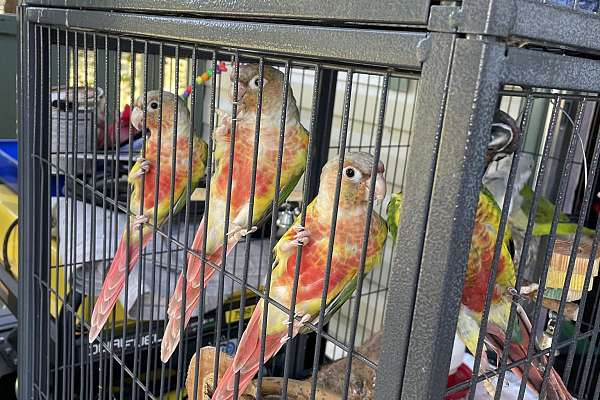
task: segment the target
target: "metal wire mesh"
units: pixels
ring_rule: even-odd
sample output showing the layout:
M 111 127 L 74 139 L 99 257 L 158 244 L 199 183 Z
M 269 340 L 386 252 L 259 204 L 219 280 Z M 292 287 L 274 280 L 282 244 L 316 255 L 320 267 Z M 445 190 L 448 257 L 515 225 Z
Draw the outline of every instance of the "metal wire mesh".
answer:
M 43 22 L 44 11 L 60 22 L 60 9 L 34 9 L 21 43 L 26 47 L 26 97 L 21 109 L 32 125 L 24 124 L 24 165 L 32 176 L 22 179 L 25 196 L 22 215 L 33 224 L 24 227 L 21 241 L 32 276 L 21 284 L 32 294 L 18 299 L 32 328 L 25 354 L 33 398 L 131 399 L 202 398 L 227 387 L 241 399 L 249 382 L 256 398 L 375 398 L 375 372 L 394 379 L 378 386 L 378 397 L 400 394 L 403 399 L 441 396 L 446 383 L 421 379 L 446 377 L 446 354 L 426 354 L 426 349 L 441 348 L 456 331 L 471 353 L 462 357 L 473 373 L 447 389 L 444 398 L 537 398 L 534 389 L 516 371 L 537 380 L 540 399 L 555 390 L 556 370 L 576 399 L 598 399 L 597 366 L 598 331 L 597 235 L 598 91 L 581 92 L 595 68 L 579 79 L 553 72 L 570 63 L 596 67 L 593 59 L 546 53 L 535 35 L 536 50 L 456 34 L 454 24 L 450 33 L 356 28 L 306 26 L 322 35 L 352 31 L 357 37 L 399 35 L 389 42 L 414 53 L 398 56 L 402 51 L 379 51 L 373 60 L 335 49 L 320 57 L 285 42 L 278 51 L 253 43 L 247 48 L 218 40 L 183 40 L 187 33 L 161 33 L 167 18 L 147 19 L 158 39 L 142 29 L 116 33 L 138 15 L 115 12 L 115 26 L 100 29 L 81 21 L 83 12 L 66 12 L 64 24 Z M 492 271 L 477 283 L 481 315 L 467 337 L 461 329 L 465 312 L 473 251 L 478 249 L 479 208 L 472 203 L 482 189 L 479 169 L 496 107 L 511 115 L 523 132 L 516 153 L 490 159 L 482 182 L 498 206 L 495 236 L 476 260 Z M 373 263 L 372 242 L 388 236 L 373 228 L 396 193 L 406 194 L 397 240 L 384 241 L 379 262 Z M 532 339 L 515 353 L 508 343 L 522 332 L 505 328 L 497 344 L 497 299 L 507 300 L 506 327 L 516 326 L 527 312 Z M 355 279 L 342 281 L 352 290 L 332 299 L 322 287 L 340 284 L 338 243 L 349 238 Z M 340 222 L 350 195 L 342 188 L 358 174 L 365 194 L 354 224 Z M 256 336 L 253 364 L 223 374 L 221 365 L 248 349 L 242 341 Z M 313 198 L 326 193 L 328 220 L 311 230 Z M 322 252 L 308 254 L 303 239 L 318 232 Z M 595 12 L 595 2 L 574 1 L 563 6 Z M 367 164 L 348 173 L 348 162 L 365 159 L 355 152 L 370 153 Z M 507 283 L 496 281 L 507 274 L 505 245 L 515 272 Z M 306 314 L 305 293 L 313 287 L 314 315 Z M 286 253 L 285 297 L 281 292 L 281 251 Z M 183 29 L 193 18 L 173 17 L 167 20 Z M 290 172 L 290 156 L 302 159 L 296 176 Z M 319 265 L 318 275 L 306 278 L 307 265 Z M 194 172 L 204 147 L 208 148 L 200 173 Z M 120 260 L 119 280 L 111 282 L 115 260 Z M 387 371 L 380 357 L 402 364 Z M 270 25 L 252 22 L 255 35 Z M 380 173 L 388 189 L 377 204 L 381 190 Z M 426 366 L 411 373 L 416 357 Z M 398 327 L 389 327 L 406 310 Z M 435 2 L 436 12 L 450 5 Z M 520 291 L 538 283 L 531 294 Z M 522 85 L 524 79 L 543 83 Z M 416 394 L 407 382 L 424 392 Z M 272 336 L 272 326 L 283 326 Z
M 36 108 L 43 113 L 38 132 L 48 132 L 48 147 L 38 148 L 31 157 L 49 182 L 65 182 L 48 205 L 49 230 L 38 232 L 49 245 L 50 264 L 34 273 L 40 313 L 36 320 L 36 336 L 43 351 L 35 355 L 35 394 L 45 398 L 163 398 L 168 395 L 180 396 L 191 356 L 205 346 L 213 346 L 233 356 L 244 327 L 259 298 L 267 296 L 263 282 L 270 269 L 272 247 L 317 192 L 320 167 L 333 155 L 359 151 L 374 153 L 385 163 L 388 197 L 374 209 L 384 217 L 389 194 L 402 190 L 418 82 L 409 75 L 391 75 L 382 71 L 209 48 L 189 44 L 130 38 L 40 25 L 35 28 L 35 40 L 41 72 L 36 78 Z M 136 231 L 128 217 L 137 215 L 126 177 L 139 156 L 144 157 L 148 135 L 161 135 L 161 130 L 145 134 L 147 119 L 142 130 L 132 126 L 125 104 L 132 108 L 152 90 L 183 94 L 190 111 L 191 126 L 212 147 L 216 146 L 212 134 L 222 123 L 221 108 L 235 119 L 237 103 L 231 104 L 228 93 L 236 88 L 235 74 L 241 62 L 273 66 L 285 74 L 284 88 L 291 87 L 302 125 L 321 135 L 313 135 L 306 173 L 281 207 L 273 207 L 273 216 L 255 233 L 247 236 L 226 258 L 226 268 L 207 286 L 194 317 L 179 349 L 165 365 L 159 359 L 167 306 L 178 275 L 185 270 L 187 254 L 192 254 L 191 242 L 209 202 L 210 171 L 221 161 L 209 158 L 206 176 L 185 200 L 184 211 L 173 214 L 174 193 L 166 197 L 171 209 L 166 223 L 152 231 L 152 241 L 139 251 L 139 265 L 126 273 L 124 292 L 98 341 L 88 344 L 87 338 L 94 304 L 115 254 L 121 233 L 128 242 L 136 240 Z M 355 365 L 372 370 L 377 366 L 376 354 L 360 354 L 355 348 L 381 330 L 393 248 L 390 240 L 383 254 L 382 266 L 359 281 L 363 289 L 353 296 L 327 326 L 312 324 L 313 333 L 289 342 L 285 351 L 268 363 L 259 373 L 297 379 L 309 376 L 326 360 L 337 360 L 352 352 Z M 204 80 L 193 78 L 219 69 L 224 61 L 229 69 Z M 156 214 L 145 223 L 156 226 Z M 319 96 L 328 96 L 324 103 Z
M 493 307 L 498 276 L 502 273 L 500 250 L 505 235 L 499 233 L 492 261 L 492 274 L 488 285 L 477 349 L 473 363 L 473 377 L 449 389 L 447 393 L 456 395 L 467 388 L 468 398 L 537 398 L 538 394 L 530 390 L 526 379 L 532 368 L 544 377 L 541 396 L 547 395 L 552 366 L 560 373 L 570 392 L 577 398 L 598 398 L 599 390 L 595 376 L 598 329 L 598 290 L 594 283 L 597 242 L 596 227 L 597 211 L 591 204 L 596 203 L 598 145 L 597 94 L 521 87 L 508 85 L 500 92 L 499 107 L 519 122 L 524 132 L 519 150 L 515 155 L 491 164 L 484 176 L 484 183 L 502 207 L 499 231 L 509 223 L 514 244 L 513 259 L 517 274 L 508 326 L 518 321 L 517 308 L 526 309 L 532 321 L 532 339 L 522 358 L 516 357 L 507 345 L 500 354 L 494 354 L 488 340 L 490 331 L 486 326 L 494 324 L 489 313 Z M 548 199 L 557 206 L 546 217 L 545 234 L 534 233 L 542 222 L 540 210 Z M 576 254 L 581 253 L 584 242 L 591 246 L 591 252 L 584 255 L 586 268 L 575 273 Z M 566 239 L 567 263 L 557 266 L 558 243 Z M 521 288 L 530 282 L 541 282 L 533 296 L 520 294 Z M 558 268 L 562 268 L 563 283 L 552 283 L 551 278 Z M 572 231 L 567 232 L 559 227 L 559 221 L 573 224 Z M 493 357 L 491 369 L 481 363 L 488 357 Z M 523 339 L 511 339 L 513 331 L 508 329 L 506 341 Z M 519 368 L 524 377 L 512 375 Z M 521 222 L 517 222 L 519 213 L 523 213 Z M 472 247 L 478 246 L 474 235 Z M 595 231 L 584 233 L 586 227 Z

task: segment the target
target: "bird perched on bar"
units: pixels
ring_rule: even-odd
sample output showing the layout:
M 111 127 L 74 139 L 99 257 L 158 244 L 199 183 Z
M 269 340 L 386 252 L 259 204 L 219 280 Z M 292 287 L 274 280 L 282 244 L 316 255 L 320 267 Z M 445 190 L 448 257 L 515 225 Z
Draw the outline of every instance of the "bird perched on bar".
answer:
M 481 321 L 487 292 L 488 283 L 492 272 L 494 255 L 501 215 L 501 210 L 493 196 L 483 184 L 478 201 L 467 264 L 457 328 L 457 334 L 472 354 L 476 354 Z M 512 330 L 512 337 L 509 346 L 509 363 L 526 358 L 530 338 L 531 324 L 523 309 L 517 304 L 517 317 L 513 326 L 508 328 L 509 317 L 516 283 L 516 269 L 509 251 L 510 232 L 507 228 L 501 247 L 501 252 L 498 262 L 495 284 L 484 343 L 487 348 L 496 353 L 499 360 L 502 355 L 508 329 Z M 486 156 L 487 163 L 500 157 L 495 153 L 499 148 L 505 155 L 509 154 L 506 149 L 516 150 L 522 132 L 516 124 L 507 124 L 505 118 L 499 118 L 502 114 L 496 113 L 492 129 L 491 141 Z M 552 400 L 572 399 L 557 371 L 551 370 L 547 397 Z M 539 392 L 542 385 L 546 357 L 532 363 L 529 369 L 528 384 L 531 389 Z M 396 237 L 402 201 L 402 195 L 394 195 L 388 207 L 388 222 L 392 236 Z M 487 354 L 484 348 L 482 356 L 482 369 L 488 369 Z M 529 287 L 523 287 L 521 293 L 526 294 L 538 288 L 536 284 Z M 512 370 L 518 377 L 522 377 L 523 365 Z
M 132 269 L 138 261 L 140 252 L 152 238 L 154 218 L 155 212 L 157 229 L 169 218 L 169 210 L 173 207 L 172 216 L 185 206 L 188 193 L 192 191 L 204 174 L 208 152 L 208 146 L 200 137 L 192 136 L 192 147 L 190 147 L 190 137 L 192 130 L 190 123 L 190 115 L 184 100 L 168 92 L 150 91 L 147 95 L 146 109 L 144 113 L 144 100 L 142 96 L 137 99 L 131 115 L 131 123 L 137 129 L 142 129 L 146 114 L 146 126 L 151 133 L 145 143 L 145 158 L 139 157 L 128 174 L 128 181 L 131 186 L 130 204 L 133 215 L 129 219 L 130 229 L 125 229 L 93 310 L 89 335 L 90 344 L 95 340 L 108 318 L 125 284 L 126 268 Z M 191 186 L 188 187 L 188 174 L 191 174 Z M 177 125 L 175 134 L 175 112 L 177 112 Z M 176 148 L 173 147 L 173 140 L 176 133 Z M 192 162 L 190 167 L 189 162 L 190 151 L 192 155 Z M 171 190 L 173 190 L 173 203 L 171 204 Z M 175 169 L 173 172 L 173 158 L 175 158 Z
M 496 110 L 492 124 L 491 131 L 491 137 L 487 149 L 485 157 L 486 170 L 490 163 L 501 160 L 515 152 L 518 148 L 519 142 L 522 132 L 515 120 L 506 113 L 500 110 Z M 402 192 L 393 193 L 386 209 L 387 221 L 389 232 L 395 241 L 397 236 L 398 226 L 400 220 L 403 197 Z M 511 239 L 505 235 L 505 240 Z M 490 191 L 486 189 L 487 194 Z
M 216 270 L 205 262 L 204 278 L 201 282 L 202 261 L 198 255 L 203 252 L 203 244 L 206 239 L 205 258 L 214 265 L 220 265 L 223 257 L 223 237 L 227 235 L 226 253 L 230 252 L 240 239 L 253 232 L 270 215 L 275 198 L 275 194 L 282 113 L 285 112 L 285 127 L 278 203 L 282 203 L 292 191 L 305 169 L 308 144 L 308 132 L 299 121 L 299 113 L 291 87 L 284 82 L 284 73 L 272 67 L 265 66 L 262 76 L 258 64 L 239 65 L 237 89 L 237 96 L 234 95 L 236 73 L 231 73 L 232 87 L 229 98 L 237 104 L 235 133 L 232 134 L 232 117 L 223 112 L 222 124 L 214 132 L 216 166 L 210 182 L 210 193 L 208 201 L 208 222 L 203 219 L 199 226 L 191 248 L 194 253 L 188 256 L 186 277 L 181 273 L 169 303 L 168 312 L 169 320 L 162 340 L 161 360 L 166 363 L 176 348 L 181 336 L 180 326 L 186 327 L 197 306 L 202 291 Z M 257 117 L 257 106 L 261 107 L 260 126 L 252 223 L 248 227 L 248 219 L 251 199 L 254 147 Z M 230 168 L 233 168 L 229 208 L 229 225 L 225 226 Z M 234 139 L 233 166 L 230 165 L 230 150 Z M 287 106 L 283 109 L 283 94 L 287 87 Z M 262 103 L 258 103 L 262 78 Z M 182 308 L 185 302 L 184 320 L 181 324 Z
M 305 224 L 301 227 L 299 218 L 274 247 L 274 261 L 269 293 L 270 298 L 290 309 L 296 266 L 297 246 L 303 246 L 299 269 L 292 337 L 305 331 L 307 322 L 317 323 L 321 304 L 332 224 L 332 211 L 335 206 L 335 190 L 339 167 L 339 157 L 333 157 L 323 168 L 318 196 L 307 206 Z M 366 225 L 368 221 L 368 206 L 370 199 L 384 199 L 386 188 L 383 162 L 376 163 L 371 153 L 347 153 L 343 165 L 338 210 L 328 286 L 325 316 L 325 322 L 352 296 L 357 285 Z M 243 392 L 259 368 L 261 349 L 261 335 L 265 333 L 265 361 L 269 359 L 290 339 L 288 335 L 289 315 L 272 304 L 268 305 L 266 332 L 262 331 L 264 301 L 260 300 L 243 335 L 233 362 L 219 382 L 212 399 L 217 400 L 231 399 L 233 395 L 235 374 L 240 372 L 239 393 Z M 380 262 L 387 233 L 386 223 L 374 210 L 371 214 L 364 269 L 365 274 Z

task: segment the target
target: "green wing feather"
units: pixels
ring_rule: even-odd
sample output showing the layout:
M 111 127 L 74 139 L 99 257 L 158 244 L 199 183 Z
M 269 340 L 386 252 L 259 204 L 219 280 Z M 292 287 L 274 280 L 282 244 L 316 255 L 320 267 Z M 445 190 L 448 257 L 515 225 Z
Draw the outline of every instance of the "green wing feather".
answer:
M 305 171 L 305 165 L 306 164 L 302 163 L 302 168 L 299 168 L 296 174 L 292 175 L 289 180 L 284 186 L 280 188 L 279 198 L 276 206 L 281 206 L 287 199 L 294 189 L 298 183 L 301 177 Z M 273 206 L 273 201 L 271 201 L 265 211 L 254 224 L 257 226 L 259 226 L 266 221 L 269 217 L 271 213 Z M 308 133 L 300 124 L 300 128 L 302 128 L 308 137 Z
M 327 324 L 329 321 L 339 310 L 353 295 L 357 286 L 359 276 L 358 271 L 353 278 L 348 282 L 336 297 L 332 299 L 330 303 L 326 305 L 324 313 L 324 320 L 323 325 Z M 380 255 L 371 266 L 371 268 L 366 268 L 363 277 L 366 276 L 375 265 L 381 262 L 381 253 Z M 373 218 L 380 218 L 384 232 L 388 230 L 387 225 L 383 219 L 373 211 Z M 379 235 L 373 240 L 382 240 L 381 250 L 383 250 L 383 246 L 387 237 L 387 233 L 382 234 L 384 235 Z M 301 327 L 298 333 L 303 334 L 311 332 L 311 329 L 305 327 Z M 312 318 L 311 323 L 315 324 L 318 322 L 318 318 Z
M 196 166 L 197 168 L 192 168 L 191 185 L 189 189 L 193 193 L 199 182 L 205 172 L 207 162 L 208 150 L 208 145 L 205 141 L 198 137 L 194 137 L 194 141 L 193 152 L 203 152 L 202 159 L 202 166 Z M 174 209 L 172 215 L 176 215 L 185 205 L 187 201 L 188 193 L 187 182 L 185 188 L 181 194 L 175 201 Z
M 535 217 L 535 222 L 533 230 L 533 236 L 545 236 L 550 234 L 554 212 L 556 207 L 553 203 L 544 197 L 540 197 Z M 522 230 L 526 230 L 529 214 L 530 214 L 533 202 L 534 192 L 529 186 L 525 185 L 521 192 L 523 199 L 521 210 L 517 210 L 515 214 L 511 219 L 512 224 L 516 227 Z M 556 232 L 559 235 L 575 234 L 577 228 L 577 224 L 572 222 L 566 214 L 560 212 L 559 217 L 559 221 Z M 584 226 L 583 233 L 590 236 L 595 236 L 595 231 Z
M 388 230 L 394 241 L 396 240 L 398 228 L 401 212 L 402 203 L 403 199 L 403 194 L 400 192 L 393 194 L 389 202 L 386 210 L 387 212 L 387 222 Z

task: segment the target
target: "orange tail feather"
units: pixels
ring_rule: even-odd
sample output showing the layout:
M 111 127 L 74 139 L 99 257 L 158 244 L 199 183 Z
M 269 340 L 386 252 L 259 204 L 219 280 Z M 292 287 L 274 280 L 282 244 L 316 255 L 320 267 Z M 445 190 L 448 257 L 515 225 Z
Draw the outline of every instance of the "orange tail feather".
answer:
M 125 286 L 127 249 L 126 238 L 126 232 L 124 232 L 114 257 L 104 281 L 101 291 L 97 299 L 92 315 L 91 322 L 91 326 L 88 338 L 90 343 L 96 339 L 109 317 L 113 308 L 116 303 L 121 292 Z M 143 237 L 141 247 L 137 241 L 132 238 L 129 247 L 129 271 L 135 266 L 139 258 L 139 250 L 144 248 L 148 243 L 152 237 L 151 233 L 145 233 Z
M 161 346 L 161 360 L 165 363 L 170 359 L 180 340 L 181 334 L 180 328 L 181 324 L 181 309 L 183 305 L 183 290 L 184 278 L 182 272 L 178 279 L 177 285 L 169 303 L 168 312 L 169 320 L 164 333 Z M 202 285 L 199 284 L 201 274 L 202 262 L 200 258 L 193 255 L 189 255 L 188 260 L 187 277 L 185 302 L 186 306 L 183 329 L 185 329 L 195 310 L 202 294 L 202 291 L 214 274 L 216 270 L 206 263 L 204 281 Z M 191 248 L 194 252 L 201 252 L 204 236 L 204 221 L 202 221 L 198 229 Z M 220 264 L 222 253 L 222 248 L 220 248 L 207 257 L 210 261 L 216 264 Z M 230 242 L 227 249 L 228 254 L 236 244 Z
M 235 375 L 238 371 L 240 374 L 238 393 L 243 393 L 251 382 L 253 378 L 258 371 L 260 366 L 261 338 L 262 308 L 260 304 L 254 312 L 242 337 L 232 364 L 225 373 L 219 380 L 218 385 L 213 395 L 212 400 L 226 400 L 233 399 L 234 391 Z M 283 345 L 281 339 L 287 336 L 287 331 L 280 334 L 266 336 L 264 363 L 272 358 Z

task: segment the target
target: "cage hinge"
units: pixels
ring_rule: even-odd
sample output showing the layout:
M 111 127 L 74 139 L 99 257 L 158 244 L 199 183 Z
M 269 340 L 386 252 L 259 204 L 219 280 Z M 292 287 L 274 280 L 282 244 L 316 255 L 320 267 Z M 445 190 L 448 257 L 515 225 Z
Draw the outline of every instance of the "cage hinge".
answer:
M 431 9 L 428 25 L 428 30 L 438 32 L 454 33 L 460 30 L 459 28 L 463 25 L 465 20 L 462 8 L 455 6 L 433 6 Z
M 430 53 L 432 45 L 432 40 L 431 36 L 427 36 L 419 41 L 416 47 L 417 58 L 420 63 L 422 63 L 426 61 Z

